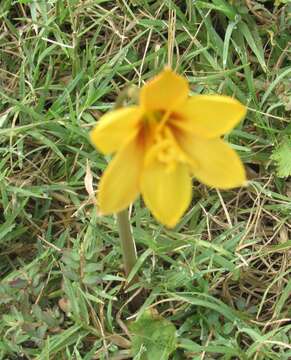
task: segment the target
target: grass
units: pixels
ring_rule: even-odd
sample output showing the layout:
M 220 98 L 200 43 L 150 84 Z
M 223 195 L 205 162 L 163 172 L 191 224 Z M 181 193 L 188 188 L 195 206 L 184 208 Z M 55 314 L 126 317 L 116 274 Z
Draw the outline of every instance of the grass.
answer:
M 291 177 L 281 177 L 272 155 L 290 135 L 290 12 L 290 1 L 213 1 L 81 0 L 2 0 L 0 6 L 0 272 L 0 359 L 130 359 L 129 324 L 135 314 L 127 307 L 128 297 L 142 287 L 148 296 L 139 314 L 146 308 L 153 308 L 174 324 L 177 331 L 177 347 L 170 359 L 223 359 L 286 360 L 291 358 L 291 279 L 290 275 L 291 227 Z M 171 232 L 158 224 L 138 199 L 135 204 L 131 220 L 140 258 L 136 268 L 140 275 L 139 282 L 125 293 L 121 254 L 116 222 L 113 217 L 98 217 L 92 200 L 85 188 L 84 179 L 92 174 L 94 190 L 107 162 L 88 142 L 88 132 L 102 113 L 112 108 L 117 95 L 128 84 L 141 85 L 166 65 L 170 64 L 189 79 L 193 93 L 221 93 L 235 96 L 249 108 L 246 119 L 226 138 L 240 154 L 246 166 L 250 183 L 247 188 L 222 193 L 194 182 L 193 203 L 179 225 Z

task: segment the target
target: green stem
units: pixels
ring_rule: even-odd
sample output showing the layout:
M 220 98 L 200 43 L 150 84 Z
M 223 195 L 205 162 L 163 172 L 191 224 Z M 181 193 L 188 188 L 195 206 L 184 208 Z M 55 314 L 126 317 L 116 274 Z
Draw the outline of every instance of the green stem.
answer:
M 126 276 L 128 276 L 133 268 L 137 260 L 136 248 L 133 236 L 132 235 L 129 219 L 128 209 L 122 211 L 117 214 L 117 219 L 121 244 L 122 251 L 125 271 Z
M 129 220 L 129 216 L 128 209 L 125 209 L 117 214 L 117 219 L 122 252 L 123 256 L 124 268 L 127 278 L 137 261 L 137 256 L 135 242 L 133 237 Z M 140 308 L 143 302 L 143 297 L 141 292 L 130 301 L 129 307 L 134 311 Z M 128 96 L 128 88 L 126 88 L 121 91 L 116 101 L 115 108 L 116 109 L 122 108 L 123 102 Z M 138 281 L 138 277 L 136 275 L 127 286 L 133 284 Z

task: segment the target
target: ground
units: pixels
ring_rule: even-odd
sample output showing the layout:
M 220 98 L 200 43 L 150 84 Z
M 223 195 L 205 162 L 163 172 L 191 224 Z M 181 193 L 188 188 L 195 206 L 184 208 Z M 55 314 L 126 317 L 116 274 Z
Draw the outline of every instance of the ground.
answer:
M 291 242 L 290 85 L 290 1 L 169 0 L 165 1 L 137 0 L 126 1 L 88 0 L 2 0 L 0 4 L 0 245 L 0 359 L 145 359 L 147 348 L 130 351 L 138 326 L 131 323 L 147 309 L 164 317 L 164 322 L 176 328 L 173 351 L 169 359 L 225 359 L 286 360 L 291 358 L 290 261 Z M 91 195 L 108 161 L 91 146 L 87 134 L 102 114 L 113 107 L 116 96 L 129 84 L 140 86 L 168 64 L 188 78 L 192 93 L 218 93 L 234 96 L 248 107 L 246 119 L 225 138 L 240 155 L 247 169 L 249 184 L 246 188 L 220 192 L 193 181 L 193 201 L 182 221 L 172 230 L 168 230 L 154 220 L 139 198 L 133 206 L 131 220 L 140 258 L 136 269 L 140 281 L 127 290 L 115 217 L 99 217 Z M 128 306 L 128 298 L 142 288 L 145 302 L 138 312 Z

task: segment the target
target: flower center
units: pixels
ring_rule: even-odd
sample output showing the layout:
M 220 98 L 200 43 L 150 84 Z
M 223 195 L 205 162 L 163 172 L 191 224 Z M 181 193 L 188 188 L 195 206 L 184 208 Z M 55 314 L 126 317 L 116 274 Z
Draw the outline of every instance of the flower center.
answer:
M 148 165 L 151 161 L 156 160 L 165 165 L 166 167 L 166 171 L 171 171 L 175 169 L 178 162 L 186 162 L 187 160 L 186 156 L 181 150 L 170 128 L 165 126 L 162 130 L 155 133 L 153 143 L 147 155 L 146 162 Z
M 164 111 L 149 111 L 144 114 L 144 118 L 143 118 L 145 123 L 151 127 L 153 126 L 154 127 L 162 121 L 165 116 L 166 112 Z

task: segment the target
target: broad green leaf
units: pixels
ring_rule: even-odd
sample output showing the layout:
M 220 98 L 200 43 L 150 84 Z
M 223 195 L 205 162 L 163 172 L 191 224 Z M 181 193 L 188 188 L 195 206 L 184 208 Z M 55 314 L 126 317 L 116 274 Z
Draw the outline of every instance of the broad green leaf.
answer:
M 283 140 L 279 146 L 274 150 L 271 156 L 271 159 L 275 161 L 277 166 L 277 175 L 280 177 L 286 177 L 291 176 L 291 137 L 287 136 Z
M 172 323 L 158 315 L 154 314 L 147 310 L 138 320 L 130 325 L 130 329 L 132 333 L 132 354 L 134 359 L 147 360 L 167 360 L 176 347 L 176 328 Z

